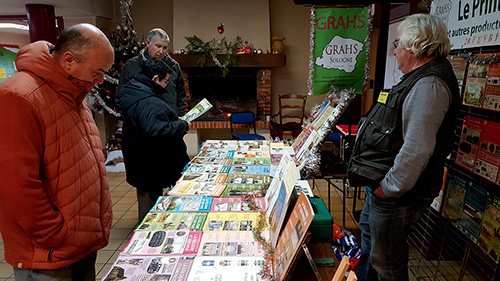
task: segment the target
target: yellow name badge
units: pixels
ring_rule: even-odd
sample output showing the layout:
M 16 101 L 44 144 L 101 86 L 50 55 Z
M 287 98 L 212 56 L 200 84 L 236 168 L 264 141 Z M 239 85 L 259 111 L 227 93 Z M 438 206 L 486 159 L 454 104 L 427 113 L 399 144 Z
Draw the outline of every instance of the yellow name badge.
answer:
M 388 94 L 390 93 L 381 91 L 378 98 L 377 102 L 385 104 L 387 100 Z
M 0 69 L 0 78 L 7 78 L 5 69 Z

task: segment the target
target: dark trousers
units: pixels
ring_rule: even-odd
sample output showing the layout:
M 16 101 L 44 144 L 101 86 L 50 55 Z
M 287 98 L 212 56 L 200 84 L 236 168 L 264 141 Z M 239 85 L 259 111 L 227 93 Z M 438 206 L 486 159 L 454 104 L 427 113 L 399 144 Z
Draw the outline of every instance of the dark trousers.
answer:
M 147 214 L 152 208 L 158 199 L 163 193 L 163 189 L 152 191 L 147 191 L 137 188 L 138 209 L 139 217 L 139 222 L 142 222 L 145 217 Z

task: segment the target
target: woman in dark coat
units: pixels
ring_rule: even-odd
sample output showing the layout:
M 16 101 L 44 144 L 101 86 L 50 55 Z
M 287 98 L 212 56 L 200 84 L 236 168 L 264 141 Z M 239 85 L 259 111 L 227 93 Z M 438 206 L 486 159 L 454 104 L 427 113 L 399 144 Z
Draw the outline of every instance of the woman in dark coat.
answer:
M 128 183 L 137 188 L 137 194 L 139 205 L 139 222 L 148 213 L 164 189 L 174 185 L 181 175 L 183 168 L 189 159 L 183 137 L 189 129 L 189 123 L 180 119 L 175 110 L 159 97 L 166 92 L 165 88 L 171 71 L 170 67 L 160 60 L 152 57 L 144 64 L 142 69 L 121 91 L 120 105 L 124 116 L 122 139 L 122 147 L 126 172 L 126 179 Z

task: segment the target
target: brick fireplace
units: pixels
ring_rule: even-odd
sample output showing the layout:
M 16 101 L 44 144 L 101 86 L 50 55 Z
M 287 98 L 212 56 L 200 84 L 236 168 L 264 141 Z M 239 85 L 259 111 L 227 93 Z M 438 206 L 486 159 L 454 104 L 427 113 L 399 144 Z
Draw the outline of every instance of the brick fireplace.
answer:
M 198 101 L 205 97 L 213 104 L 217 112 L 213 114 L 218 116 L 207 116 L 208 120 L 200 117 L 200 121 L 195 121 L 191 123 L 191 129 L 215 129 L 230 128 L 229 119 L 227 113 L 246 111 L 252 111 L 256 114 L 257 128 L 270 128 L 266 118 L 271 115 L 271 97 L 272 67 L 285 66 L 285 56 L 269 54 L 261 55 L 238 55 L 234 66 L 230 68 L 228 75 L 222 77 L 222 72 L 218 67 L 214 65 L 210 58 L 207 58 L 207 63 L 202 69 L 197 63 L 200 55 L 180 55 L 176 54 L 171 56 L 178 61 L 182 68 L 186 89 L 186 102 L 190 108 Z M 232 85 L 230 87 L 232 92 L 228 93 L 215 91 L 215 95 L 209 91 L 215 88 L 222 83 L 227 83 Z M 193 81 L 196 83 L 207 83 L 207 85 L 190 85 Z M 200 96 L 200 92 L 207 92 L 208 96 Z M 227 103 L 228 96 L 232 96 L 229 101 L 229 105 L 225 107 Z M 199 88 L 208 89 L 204 91 Z M 221 100 L 217 99 L 220 95 Z M 210 84 L 213 79 L 214 83 Z

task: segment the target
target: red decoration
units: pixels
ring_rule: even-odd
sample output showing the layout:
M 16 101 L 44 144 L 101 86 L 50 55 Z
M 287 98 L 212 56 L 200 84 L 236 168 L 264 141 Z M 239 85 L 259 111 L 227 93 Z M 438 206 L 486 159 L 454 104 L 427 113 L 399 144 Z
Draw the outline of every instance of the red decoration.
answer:
M 222 22 L 221 25 L 217 27 L 217 30 L 219 34 L 223 34 L 224 32 L 224 26 Z

